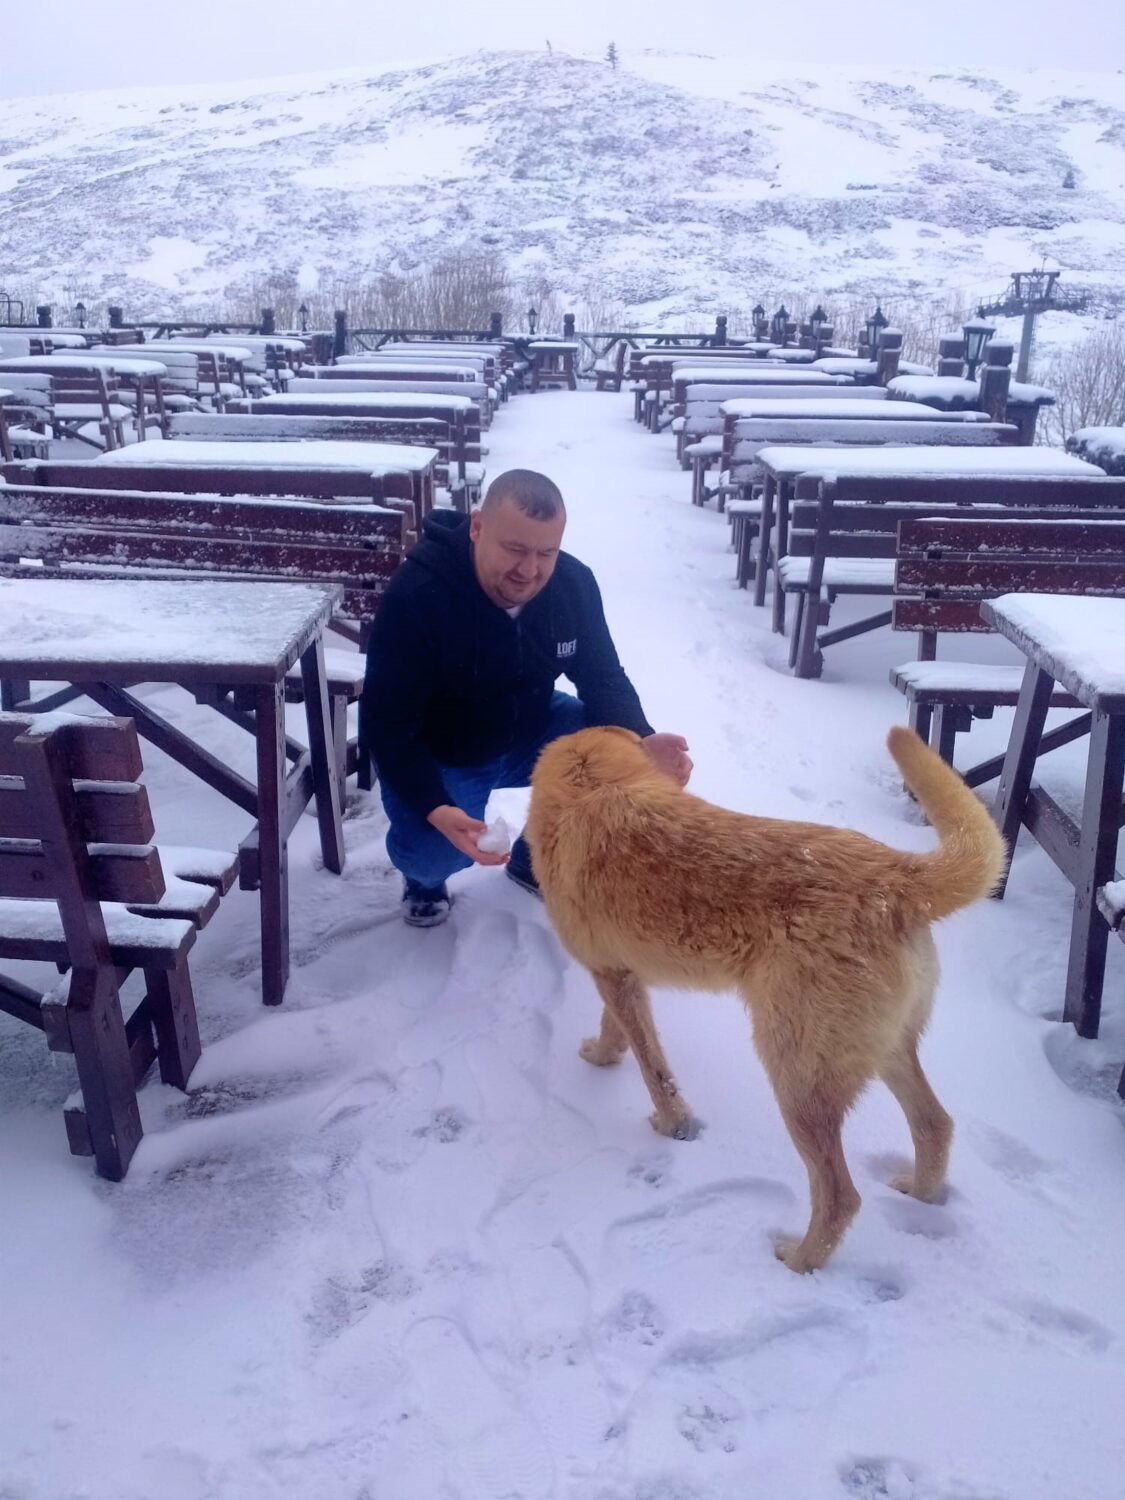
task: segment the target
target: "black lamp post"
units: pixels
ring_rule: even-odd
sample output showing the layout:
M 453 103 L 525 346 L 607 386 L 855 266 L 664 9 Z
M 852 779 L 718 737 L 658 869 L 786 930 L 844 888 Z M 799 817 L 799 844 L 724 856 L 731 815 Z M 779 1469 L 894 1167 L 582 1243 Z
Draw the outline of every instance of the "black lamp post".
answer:
M 976 370 L 983 357 L 986 345 L 995 332 L 995 327 L 978 319 L 963 324 L 963 332 L 965 340 L 965 354 L 968 376 L 971 379 L 975 378 Z
M 529 336 L 534 337 L 538 319 L 538 314 L 535 308 L 528 308 L 527 317 Z
M 309 310 L 306 304 L 302 302 L 298 309 L 298 316 L 300 320 L 300 330 L 302 334 L 306 333 L 308 328 Z
M 789 314 L 783 303 L 775 314 L 771 322 L 771 332 L 774 342 L 784 347 L 786 339 Z
M 882 311 L 881 306 L 877 304 L 875 311 L 866 321 L 866 330 L 867 344 L 872 358 L 877 356 L 879 334 L 889 325 L 889 320 Z
M 763 305 L 759 301 L 752 310 L 752 315 L 755 338 L 760 338 L 765 331 L 766 311 Z
M 74 309 L 77 325 L 80 329 L 84 329 L 86 325 L 87 310 L 85 305 L 81 300 L 75 304 Z
M 820 326 L 828 321 L 828 316 L 822 306 L 818 303 L 816 307 L 810 316 L 809 321 L 813 328 L 814 337 L 818 333 Z

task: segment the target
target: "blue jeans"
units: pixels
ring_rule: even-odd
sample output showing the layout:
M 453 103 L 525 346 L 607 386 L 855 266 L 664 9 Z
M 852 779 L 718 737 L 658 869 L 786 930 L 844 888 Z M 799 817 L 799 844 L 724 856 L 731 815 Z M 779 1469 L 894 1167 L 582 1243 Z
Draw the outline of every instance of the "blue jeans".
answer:
M 473 818 L 483 820 L 489 796 L 497 788 L 528 787 L 533 766 L 542 748 L 553 740 L 586 727 L 585 707 L 576 697 L 557 691 L 553 695 L 545 728 L 498 759 L 476 766 L 441 766 L 442 774 L 451 802 Z M 392 864 L 407 878 L 426 887 L 436 887 L 454 873 L 474 863 L 451 844 L 445 836 L 405 804 L 380 780 L 381 799 L 390 824 L 385 844 Z

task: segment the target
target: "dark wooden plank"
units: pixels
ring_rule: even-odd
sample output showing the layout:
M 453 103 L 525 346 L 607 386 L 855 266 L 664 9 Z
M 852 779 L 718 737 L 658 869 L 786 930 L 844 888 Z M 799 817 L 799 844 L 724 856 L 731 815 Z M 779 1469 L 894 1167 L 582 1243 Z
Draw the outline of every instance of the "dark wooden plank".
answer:
M 232 497 L 205 499 L 154 491 L 132 492 L 99 489 L 53 489 L 36 486 L 0 488 L 0 524 L 11 526 L 63 524 L 72 527 L 139 529 L 166 527 L 185 534 L 213 534 L 227 539 L 328 541 L 369 543 L 375 548 L 401 546 L 402 511 L 365 504 L 335 506 L 299 498 L 275 500 Z M 10 543 L 18 546 L 18 535 Z
M 150 846 L 114 853 L 102 853 L 91 850 L 90 863 L 98 899 L 119 902 L 151 903 L 159 900 L 166 891 L 157 850 Z M 59 894 L 59 884 L 53 876 L 50 861 L 39 844 L 0 840 L 0 897 L 20 899 L 50 899 Z
M 127 844 L 148 844 L 154 836 L 155 829 L 146 787 L 137 784 L 117 783 L 110 786 L 80 784 L 75 787 L 81 837 L 88 842 Z M 32 801 L 17 778 L 2 778 L 0 782 L 0 837 L 12 839 L 38 839 L 39 824 Z
M 129 718 L 106 717 L 59 725 L 53 732 L 59 735 L 73 776 L 82 780 L 136 782 L 143 768 L 134 725 Z M 14 742 L 28 730 L 40 732 L 41 726 L 34 715 L 0 714 L 0 775 L 19 775 L 22 762 L 13 748 Z
M 1031 592 L 1061 594 L 1117 594 L 1125 590 L 1125 554 L 1120 552 L 1114 557 L 1076 561 L 1072 558 L 1054 559 L 1037 556 L 1025 558 L 994 558 L 987 554 L 969 560 L 900 558 L 896 572 L 896 585 L 901 588 L 952 591 L 993 595 L 1011 592 Z
M 147 491 L 189 495 L 196 494 L 303 498 L 325 500 L 359 498 L 379 502 L 387 492 L 382 477 L 357 471 L 310 467 L 258 468 L 248 466 L 178 465 L 161 463 L 154 458 L 152 463 L 98 465 L 33 461 L 4 466 L 8 477 L 17 484 L 37 484 L 55 488 L 80 490 L 94 483 L 99 490 Z
M 892 625 L 894 629 L 910 631 L 931 630 L 947 633 L 991 633 L 991 627 L 981 617 L 979 600 L 896 598 L 892 608 Z
M 1125 480 L 1100 476 L 1048 477 L 1015 477 L 998 475 L 897 477 L 893 476 L 850 476 L 841 474 L 833 481 L 836 500 L 870 503 L 903 502 L 956 505 L 968 502 L 1003 506 L 1067 507 L 1073 505 L 1096 507 L 1106 505 L 1125 510 Z
M 35 556 L 34 544 L 41 540 L 45 555 L 66 562 L 100 563 L 189 570 L 195 572 L 250 573 L 301 582 L 373 583 L 377 578 L 389 579 L 399 560 L 383 550 L 236 541 L 199 537 L 185 538 L 154 533 L 30 531 L 27 556 Z
M 990 556 L 1011 554 L 1022 558 L 1042 551 L 1057 556 L 1096 556 L 1102 553 L 1117 554 L 1125 543 L 1125 517 L 1087 520 L 1049 518 L 1033 513 L 1026 518 L 961 516 L 936 519 L 930 516 L 904 519 L 899 528 L 900 551 L 904 556 L 929 552 L 933 550 L 966 555 L 986 545 Z

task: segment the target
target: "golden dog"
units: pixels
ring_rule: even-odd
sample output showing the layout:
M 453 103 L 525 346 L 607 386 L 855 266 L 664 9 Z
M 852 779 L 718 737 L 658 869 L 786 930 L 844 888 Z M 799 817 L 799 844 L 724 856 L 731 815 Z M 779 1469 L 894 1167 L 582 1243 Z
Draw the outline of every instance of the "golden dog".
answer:
M 923 855 L 894 850 L 851 830 L 737 814 L 682 791 L 650 762 L 635 733 L 598 727 L 560 738 L 544 749 L 535 768 L 526 835 L 548 912 L 566 949 L 591 972 L 604 1004 L 600 1035 L 583 1043 L 582 1056 L 597 1065 L 614 1064 L 631 1045 L 654 1104 L 653 1127 L 665 1134 L 688 1139 L 696 1128 L 665 1059 L 651 1016 L 646 984 L 738 991 L 751 1013 L 755 1043 L 809 1178 L 813 1213 L 803 1240 L 778 1245 L 777 1255 L 796 1272 L 820 1268 L 839 1242 L 861 1203 L 841 1149 L 843 1117 L 871 1078 L 882 1077 L 905 1112 L 914 1145 L 915 1172 L 895 1186 L 928 1201 L 942 1188 L 953 1125 L 918 1064 L 917 1045 L 931 1008 L 938 967 L 929 925 L 994 890 L 1004 866 L 1005 848 L 988 812 L 954 772 L 909 729 L 892 729 L 887 747 L 939 836 L 939 848 Z

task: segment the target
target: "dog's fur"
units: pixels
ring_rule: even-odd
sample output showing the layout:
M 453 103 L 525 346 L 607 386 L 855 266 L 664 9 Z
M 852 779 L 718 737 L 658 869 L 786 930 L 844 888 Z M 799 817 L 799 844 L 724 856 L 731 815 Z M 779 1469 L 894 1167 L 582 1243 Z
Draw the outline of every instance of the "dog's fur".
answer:
M 939 848 L 923 855 L 894 850 L 851 830 L 737 814 L 682 791 L 648 759 L 635 733 L 602 727 L 563 737 L 544 748 L 534 771 L 527 838 L 548 912 L 566 949 L 590 970 L 604 1004 L 600 1035 L 583 1043 L 582 1056 L 598 1066 L 617 1062 L 631 1046 L 655 1106 L 652 1123 L 662 1133 L 688 1139 L 696 1127 L 668 1067 L 651 1017 L 646 984 L 738 991 L 751 1013 L 755 1042 L 810 1180 L 812 1215 L 803 1240 L 778 1246 L 779 1257 L 796 1272 L 819 1268 L 840 1241 L 860 1202 L 842 1153 L 843 1116 L 872 1077 L 882 1077 L 904 1110 L 913 1140 L 915 1172 L 895 1186 L 928 1201 L 942 1188 L 953 1126 L 920 1068 L 916 1047 L 931 1008 L 938 967 L 929 924 L 992 892 L 1004 868 L 1005 847 L 987 811 L 956 774 L 909 729 L 891 730 L 890 753 L 940 837 Z

